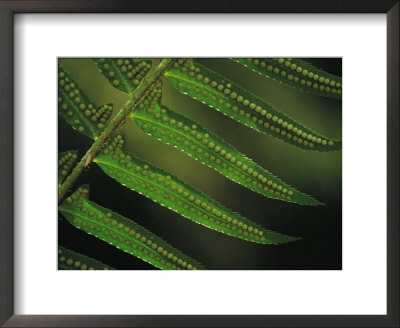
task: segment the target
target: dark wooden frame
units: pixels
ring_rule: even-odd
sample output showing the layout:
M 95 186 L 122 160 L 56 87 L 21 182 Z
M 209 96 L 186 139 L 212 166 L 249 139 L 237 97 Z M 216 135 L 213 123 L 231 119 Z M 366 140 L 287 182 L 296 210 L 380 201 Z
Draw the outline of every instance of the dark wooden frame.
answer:
M 0 147 L 2 151 L 0 158 L 0 323 L 7 327 L 170 327 L 210 327 L 214 326 L 235 327 L 399 327 L 399 153 L 399 0 L 393 0 L 222 0 L 218 1 L 212 0 L 191 1 L 183 0 L 58 0 L 34 0 L 22 1 L 0 0 Z M 268 315 L 264 316 L 205 316 L 169 315 L 151 316 L 147 315 L 117 316 L 90 316 L 68 315 L 57 316 L 43 315 L 38 316 L 14 315 L 13 304 L 13 182 L 13 156 L 14 152 L 13 137 L 13 19 L 14 13 L 57 13 L 124 13 L 128 12 L 139 13 L 329 13 L 386 13 L 387 19 L 387 182 L 387 315 L 344 316 L 338 315 L 315 316 L 311 315 L 293 316 Z

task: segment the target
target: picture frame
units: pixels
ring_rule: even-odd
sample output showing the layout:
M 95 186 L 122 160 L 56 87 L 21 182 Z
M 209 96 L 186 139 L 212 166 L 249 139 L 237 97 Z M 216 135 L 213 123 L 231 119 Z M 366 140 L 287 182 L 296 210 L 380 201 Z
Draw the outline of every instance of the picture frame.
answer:
M 399 194 L 399 65 L 399 2 L 394 0 L 382 1 L 317 1 L 300 2 L 295 0 L 277 1 L 247 1 L 239 0 L 215 2 L 216 1 L 188 2 L 180 0 L 167 1 L 158 0 L 144 2 L 136 1 L 117 1 L 113 0 L 93 1 L 6 1 L 0 1 L 0 106 L 1 110 L 0 131 L 0 145 L 3 152 L 0 158 L 0 292 L 0 324 L 6 327 L 48 327 L 52 326 L 85 327 L 147 327 L 151 326 L 200 327 L 222 326 L 271 327 L 299 327 L 303 326 L 316 327 L 399 327 L 399 208 L 398 204 Z M 13 235 L 14 205 L 14 141 L 15 125 L 13 113 L 13 26 L 14 14 L 21 13 L 155 13 L 167 13 L 385 13 L 387 18 L 387 315 L 254 315 L 250 316 L 206 315 L 119 315 L 115 316 L 107 315 L 14 315 L 14 239 Z

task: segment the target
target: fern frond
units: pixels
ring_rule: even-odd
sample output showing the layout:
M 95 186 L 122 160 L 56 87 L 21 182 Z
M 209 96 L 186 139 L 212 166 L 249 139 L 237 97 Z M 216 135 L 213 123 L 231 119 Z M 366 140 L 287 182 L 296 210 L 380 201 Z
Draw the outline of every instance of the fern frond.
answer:
M 138 105 L 136 110 L 141 110 L 145 111 L 154 109 L 156 105 L 158 105 L 161 103 L 162 91 L 161 87 L 154 87 L 146 96 L 143 101 L 141 101 Z
M 121 136 L 117 136 L 106 148 L 103 152 L 97 156 L 94 160 L 104 172 L 126 187 L 139 193 L 197 223 L 220 232 L 239 238 L 257 243 L 270 244 L 276 244 L 288 242 L 298 239 L 275 232 L 267 230 L 255 223 L 226 208 L 200 191 L 182 181 L 176 177 L 149 163 L 123 151 L 122 146 L 124 142 Z
M 164 73 L 178 91 L 202 102 L 249 127 L 288 143 L 306 150 L 327 151 L 340 150 L 342 144 L 341 140 L 330 139 L 315 132 L 281 112 L 265 101 L 257 97 L 223 76 L 190 59 L 178 59 L 170 69 Z
M 139 84 L 151 67 L 151 60 L 142 60 L 138 61 L 133 58 L 95 58 L 93 59 L 100 71 L 107 79 L 114 87 L 123 92 L 127 93 L 131 95 L 133 91 Z
M 73 167 L 77 160 L 77 155 L 78 151 L 76 150 L 72 150 L 70 151 L 62 152 L 58 154 L 58 183 L 59 185 L 63 183 L 66 178 Z
M 291 187 L 241 153 L 228 143 L 203 127 L 199 124 L 187 118 L 172 111 L 165 106 L 155 103 L 154 106 L 148 106 L 144 109 L 134 111 L 131 115 L 142 130 L 147 133 L 166 143 L 174 146 L 196 159 L 221 173 L 228 178 L 246 187 L 267 197 L 296 203 L 304 205 L 316 205 L 321 204 L 312 197 Z
M 315 67 L 306 61 L 301 59 L 289 58 L 234 58 L 235 61 L 266 77 L 272 78 L 280 82 L 309 93 L 330 98 L 341 99 L 342 97 L 342 78 L 324 71 Z
M 106 265 L 101 262 L 84 255 L 75 252 L 64 247 L 59 245 L 58 248 L 58 269 L 61 270 L 114 270 L 114 268 Z
M 113 109 L 111 104 L 106 104 L 96 108 L 84 92 L 79 88 L 77 84 L 59 63 L 58 70 L 59 70 L 58 79 L 58 112 L 74 129 L 96 140 L 97 137 L 104 127 L 106 122 L 112 114 Z
M 60 205 L 59 209 L 65 217 L 72 225 L 130 254 L 143 260 L 160 269 L 185 269 L 189 270 L 204 269 L 204 267 L 199 263 L 170 245 L 166 242 L 138 224 L 91 201 L 86 198 L 87 192 L 82 188 L 80 188 Z

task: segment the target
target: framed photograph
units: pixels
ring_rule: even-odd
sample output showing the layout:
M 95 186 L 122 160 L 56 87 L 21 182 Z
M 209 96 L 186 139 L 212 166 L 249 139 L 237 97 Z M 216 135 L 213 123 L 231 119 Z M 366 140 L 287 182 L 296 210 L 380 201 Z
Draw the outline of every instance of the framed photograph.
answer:
M 0 323 L 6 327 L 172 326 L 359 327 L 399 327 L 398 257 L 399 119 L 398 85 L 399 1 L 309 2 L 305 3 L 269 1 L 189 4 L 181 1 L 120 2 L 112 1 L 73 2 L 69 1 L 0 1 L 1 43 L 1 125 L 0 190 L 1 218 Z

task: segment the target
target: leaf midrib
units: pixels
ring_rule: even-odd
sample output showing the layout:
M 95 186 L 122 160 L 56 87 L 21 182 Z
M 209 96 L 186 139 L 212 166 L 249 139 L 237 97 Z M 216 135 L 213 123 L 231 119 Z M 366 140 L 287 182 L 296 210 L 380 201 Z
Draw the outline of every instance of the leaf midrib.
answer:
M 106 228 L 132 240 L 148 249 L 152 252 L 154 252 L 155 251 L 148 246 L 149 245 L 144 244 L 131 236 L 126 235 L 126 234 L 106 225 L 100 223 L 96 221 L 94 221 L 90 219 L 86 216 L 82 215 L 81 213 L 77 211 L 73 211 L 66 208 L 63 208 L 62 210 L 73 215 L 75 215 L 83 219 L 100 226 Z M 92 209 L 96 210 L 96 208 L 95 208 L 88 203 L 87 203 Z
M 67 208 L 63 208 L 62 210 L 73 215 L 75 215 L 87 221 L 99 226 L 106 228 L 123 236 L 129 239 L 134 241 L 156 255 L 158 255 L 158 252 L 150 247 L 150 246 L 140 241 L 125 233 L 108 226 L 92 220 L 87 217 L 83 215 L 78 211 L 70 210 Z M 169 245 L 164 241 L 161 242 L 165 243 L 164 248 L 169 248 L 169 252 L 172 252 L 174 256 L 181 257 L 183 261 L 188 261 L 190 262 L 197 267 L 197 266 L 202 267 L 202 265 L 188 256 L 182 253 L 178 250 L 173 248 L 173 246 Z M 148 262 L 157 267 L 164 268 L 169 268 L 163 264 L 159 261 L 155 260 L 154 261 L 150 260 L 145 256 L 134 255 L 134 250 L 129 253 L 135 256 L 138 256 L 145 261 Z M 92 210 L 98 211 L 98 209 L 90 204 L 87 200 L 86 203 Z M 160 254 L 164 258 L 168 258 L 161 254 Z M 173 263 L 168 259 L 167 261 L 170 263 Z M 137 252 L 144 253 L 139 251 Z
M 272 137 L 283 142 L 290 144 L 296 147 L 310 151 L 319 151 L 318 149 L 312 150 L 291 140 L 290 141 L 283 138 L 278 134 L 274 133 L 267 128 L 260 127 L 252 121 L 245 118 L 239 115 L 235 115 L 229 112 L 220 109 L 219 107 L 207 102 L 206 105 L 218 111 L 227 116 L 240 122 L 246 126 L 259 132 Z M 314 135 L 317 137 L 331 140 L 336 143 L 340 141 L 338 140 L 321 135 L 305 125 L 288 116 L 284 113 L 276 109 L 264 100 L 259 98 L 256 95 L 249 93 L 251 96 L 271 110 L 278 114 L 287 121 L 292 121 L 292 123 L 302 127 L 302 129 L 306 129 L 309 133 Z M 199 84 L 196 80 L 188 79 L 184 76 L 182 78 L 183 73 L 178 75 L 170 71 L 166 71 L 165 76 L 170 77 L 179 81 L 184 81 L 205 89 L 218 96 L 222 97 L 231 104 L 235 104 L 241 107 L 240 104 L 233 103 L 231 98 L 207 85 Z M 204 103 L 204 101 L 196 95 L 190 94 L 184 90 L 177 90 L 182 93 L 188 94 L 193 98 Z M 243 92 L 249 92 L 242 88 L 241 86 L 237 85 Z M 204 69 L 209 70 L 205 66 Z M 325 149 L 320 151 L 326 151 Z
M 188 79 L 174 74 L 169 71 L 168 70 L 165 74 L 166 76 L 170 76 L 179 80 L 181 80 L 207 90 L 214 94 L 215 95 L 219 95 L 225 98 L 225 99 L 229 99 L 230 102 L 232 100 L 229 98 L 224 94 L 214 89 L 208 85 L 201 84 L 197 82 L 195 81 L 197 80 Z
M 222 110 L 216 106 L 210 103 L 204 103 L 208 106 L 222 113 L 222 114 L 240 122 L 246 126 L 250 128 L 275 138 L 282 141 L 280 138 L 271 133 L 267 133 L 266 130 L 262 129 L 256 125 L 249 125 L 250 121 L 244 118 L 239 115 L 234 115 Z M 178 75 L 171 74 L 170 72 L 166 72 L 165 75 L 174 78 L 178 80 L 182 80 L 186 82 L 191 83 L 199 87 L 204 88 L 209 91 L 215 95 L 219 96 L 224 97 L 225 101 L 228 99 L 230 104 L 233 104 L 231 99 L 211 87 L 200 84 L 193 80 L 189 80 L 185 78 L 183 78 Z M 189 95 L 192 97 L 202 102 L 204 102 L 195 95 Z M 180 92 L 185 94 L 187 92 L 177 90 Z
M 166 126 L 166 128 L 172 131 L 176 132 L 182 136 L 183 136 L 188 139 L 193 141 L 198 145 L 199 145 L 204 149 L 205 149 L 209 150 L 207 146 L 203 144 L 196 139 L 191 137 L 186 136 L 184 133 L 179 130 Z M 132 115 L 148 122 L 156 123 L 155 124 L 164 128 L 165 126 L 161 124 L 156 121 L 150 120 L 152 119 L 143 118 L 143 116 L 137 115 L 137 112 Z M 229 165 L 234 167 L 231 162 L 224 157 L 222 156 L 218 153 L 216 153 L 218 158 L 223 160 L 224 162 L 229 164 Z M 247 177 L 254 177 L 246 171 L 241 170 L 240 172 L 244 173 Z M 208 165 L 207 163 L 208 166 L 213 168 L 217 171 L 221 172 L 222 170 L 221 171 L 212 166 Z M 259 192 L 253 187 L 249 188 L 253 190 L 257 192 Z M 248 186 L 241 183 L 240 184 L 247 187 L 248 189 Z M 190 154 L 193 158 L 194 158 L 198 159 L 196 157 Z M 237 182 L 236 180 L 229 178 L 233 181 Z M 239 154 L 243 157 L 246 157 L 242 154 Z M 256 163 L 249 161 L 253 164 L 255 164 Z M 276 198 L 279 199 L 281 198 Z
M 209 150 L 207 146 L 203 144 L 196 139 L 190 136 L 190 137 L 186 136 L 183 132 L 167 125 L 162 124 L 157 121 L 142 116 L 137 112 L 133 112 L 132 115 L 134 117 L 145 121 L 153 123 L 161 127 L 164 127 L 168 130 L 173 131 L 190 140 L 195 141 L 195 143 L 205 149 Z M 249 159 L 244 155 L 239 152 L 240 151 L 234 150 L 238 153 L 245 158 L 251 163 L 256 166 L 259 170 L 267 172 L 270 176 L 286 186 L 286 188 L 290 188 L 300 196 L 309 197 L 312 199 L 314 198 L 294 188 L 288 184 L 277 177 L 267 170 L 259 166 L 254 162 Z M 264 188 L 256 188 L 249 184 L 245 184 L 232 178 L 228 175 L 225 175 L 231 180 L 262 195 L 275 199 L 292 203 L 298 203 L 300 202 L 284 199 L 276 196 L 271 193 L 260 192 L 259 190 Z M 236 168 L 232 163 L 218 153 L 216 153 L 219 159 L 221 159 L 233 167 Z M 244 173 L 246 177 L 255 178 L 246 171 L 240 170 L 240 172 Z M 223 173 L 223 171 L 219 170 L 212 166 L 207 163 L 205 164 L 219 172 Z M 312 202 L 303 201 L 301 204 L 312 204 Z M 187 153 L 193 158 L 197 159 L 193 154 Z M 170 143 L 171 144 L 175 146 L 174 144 Z
M 297 84 L 292 84 L 288 81 L 287 81 L 278 74 L 273 73 L 275 72 L 270 72 L 266 70 L 262 70 L 257 67 L 248 64 L 241 61 L 235 61 L 246 67 L 252 71 L 264 77 L 267 77 L 272 79 L 283 85 L 288 86 L 292 88 L 298 89 L 309 94 L 312 94 L 332 99 L 337 99 L 336 95 L 326 93 L 326 92 L 321 91 L 318 89 L 314 89 L 305 85 Z M 308 78 L 307 77 L 307 81 L 313 82 L 315 81 Z M 274 62 L 270 62 L 275 65 L 276 63 Z
M 202 211 L 203 213 L 207 213 L 208 215 L 208 212 L 200 206 L 187 200 L 178 194 L 174 192 L 156 184 L 150 180 L 147 179 L 136 175 L 126 169 L 109 162 L 100 160 L 99 161 L 97 157 L 94 161 L 96 162 L 105 164 L 114 168 L 119 169 L 128 174 L 134 176 L 143 181 L 147 182 L 153 186 L 158 186 L 156 187 L 168 193 L 171 193 L 185 203 L 191 204 Z M 219 221 L 221 220 L 215 215 L 211 213 L 212 216 L 217 218 L 218 222 Z M 210 227 L 203 224 L 205 226 L 209 228 L 212 228 Z M 209 201 L 209 198 L 205 200 Z M 183 215 L 186 217 L 188 216 Z M 190 219 L 192 218 L 187 217 Z
M 205 224 L 201 221 L 197 221 L 190 217 L 179 212 L 177 212 L 181 215 L 195 222 L 208 228 L 219 232 L 224 233 L 233 237 L 249 241 L 262 244 L 267 244 L 267 242 L 261 242 L 251 238 L 244 236 L 240 235 L 236 235 L 232 232 L 227 230 L 223 227 L 219 227 L 220 231 L 214 227 Z M 237 213 L 231 212 L 218 203 L 217 202 L 216 208 L 224 208 L 224 211 L 228 211 L 231 216 L 235 216 L 246 224 L 250 224 L 254 226 L 258 229 L 263 231 L 268 234 L 269 230 L 268 230 L 251 221 L 244 218 Z M 190 204 L 197 208 L 202 212 L 207 214 L 209 216 L 213 215 L 220 223 L 221 219 L 211 212 L 208 212 L 199 205 L 198 205 L 193 202 L 188 201 L 180 196 L 176 193 L 173 193 L 175 197 L 182 200 L 186 203 Z M 100 160 L 99 161 L 98 156 L 94 161 L 98 163 L 101 163 L 123 171 L 138 178 L 139 179 L 144 181 L 149 182 L 148 180 L 144 178 L 135 175 L 125 169 L 115 165 L 109 162 Z M 211 201 L 207 196 L 203 196 L 207 202 Z M 172 192 L 162 187 L 161 185 L 159 189 L 163 189 L 165 191 Z M 153 185 L 156 185 L 152 182 L 149 183 Z M 160 205 L 165 206 L 161 202 Z M 168 205 L 167 208 L 171 208 Z

